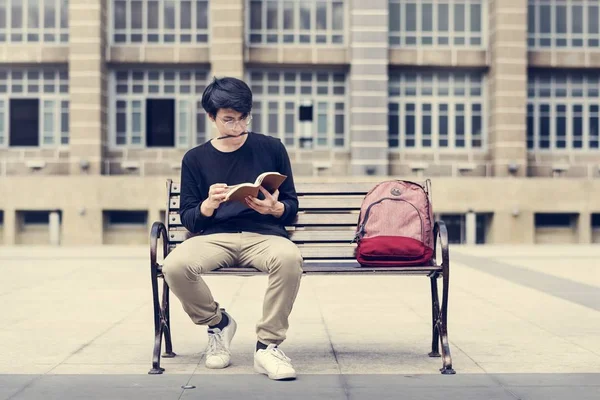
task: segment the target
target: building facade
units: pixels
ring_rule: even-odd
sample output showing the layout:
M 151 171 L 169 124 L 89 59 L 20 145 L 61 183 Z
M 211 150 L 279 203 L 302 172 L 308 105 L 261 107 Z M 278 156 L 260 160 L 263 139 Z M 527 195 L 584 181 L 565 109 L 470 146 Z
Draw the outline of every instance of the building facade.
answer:
M 289 150 L 297 182 L 319 180 L 378 181 L 389 178 L 432 179 L 436 214 L 448 223 L 454 243 L 600 243 L 600 0 L 23 0 L 5 0 L 0 7 L 0 244 L 38 244 L 89 245 L 114 243 L 125 234 L 127 243 L 147 243 L 149 225 L 165 216 L 165 178 L 179 179 L 180 162 L 185 151 L 208 140 L 214 131 L 201 106 L 201 93 L 213 76 L 235 76 L 248 82 L 254 93 L 252 131 L 278 136 Z

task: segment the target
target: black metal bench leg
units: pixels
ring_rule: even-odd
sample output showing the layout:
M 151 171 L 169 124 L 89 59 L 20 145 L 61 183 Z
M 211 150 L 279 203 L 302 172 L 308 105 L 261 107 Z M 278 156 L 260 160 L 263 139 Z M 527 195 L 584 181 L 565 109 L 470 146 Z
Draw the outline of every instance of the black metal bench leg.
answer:
M 156 263 L 151 264 L 151 274 L 152 284 L 154 317 L 155 337 L 152 361 L 152 367 L 148 373 L 151 374 L 161 374 L 165 369 L 160 367 L 160 353 L 162 345 L 163 325 L 160 315 L 161 313 L 159 300 L 158 281 L 158 272 Z
M 163 290 L 163 295 L 162 314 L 163 316 L 162 329 L 164 333 L 165 341 L 165 352 L 161 357 L 168 358 L 172 358 L 176 356 L 172 349 L 171 331 L 170 318 L 170 312 L 169 295 L 170 291 L 168 285 L 166 281 L 164 281 Z
M 444 266 L 443 275 L 443 284 L 442 303 L 441 307 L 439 328 L 441 341 L 443 366 L 441 369 L 441 374 L 455 374 L 455 371 L 452 367 L 452 361 L 449 343 L 447 325 L 448 298 L 449 290 L 449 266 L 447 262 Z
M 430 276 L 431 287 L 432 307 L 432 348 L 429 354 L 430 357 L 440 357 L 439 348 L 439 324 L 438 326 L 439 319 L 439 302 L 437 282 L 437 276 Z

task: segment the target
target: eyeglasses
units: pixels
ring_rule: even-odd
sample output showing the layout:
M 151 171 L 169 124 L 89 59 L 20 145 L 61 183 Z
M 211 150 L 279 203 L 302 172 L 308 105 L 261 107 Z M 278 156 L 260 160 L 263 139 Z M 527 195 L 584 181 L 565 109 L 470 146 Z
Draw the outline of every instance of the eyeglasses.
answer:
M 224 121 L 223 119 L 219 118 L 219 119 L 227 129 L 232 130 L 239 123 L 240 127 L 243 129 L 247 127 L 251 123 L 252 117 L 251 115 L 246 116 L 248 117 L 238 120 L 234 120 Z

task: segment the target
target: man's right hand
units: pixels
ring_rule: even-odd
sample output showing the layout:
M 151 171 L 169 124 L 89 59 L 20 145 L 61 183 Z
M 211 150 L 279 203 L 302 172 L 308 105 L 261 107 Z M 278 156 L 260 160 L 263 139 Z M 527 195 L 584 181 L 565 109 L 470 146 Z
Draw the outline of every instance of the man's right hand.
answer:
M 226 184 L 217 183 L 210 186 L 208 196 L 208 198 L 203 201 L 200 209 L 202 214 L 208 217 L 212 215 L 215 211 L 225 199 L 228 189 Z

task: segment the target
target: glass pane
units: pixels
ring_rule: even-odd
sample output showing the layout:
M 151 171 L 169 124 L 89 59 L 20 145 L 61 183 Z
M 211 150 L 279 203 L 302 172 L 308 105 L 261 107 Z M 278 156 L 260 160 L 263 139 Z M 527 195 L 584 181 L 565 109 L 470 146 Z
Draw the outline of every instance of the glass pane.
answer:
M 114 12 L 114 25 L 115 29 L 126 29 L 126 2 L 117 0 L 115 3 Z M 48 9 L 48 2 L 46 2 L 46 11 L 45 15 L 47 20 L 49 18 Z M 46 22 L 46 28 L 48 25 Z M 54 11 L 52 8 L 52 12 Z
M 167 29 L 175 29 L 175 21 L 176 17 L 175 12 L 175 0 L 164 0 L 164 28 Z
M 567 31 L 567 10 L 566 6 L 558 6 L 555 8 L 556 26 L 556 33 L 566 33 Z
M 284 6 L 283 15 L 284 20 L 283 23 L 284 24 L 283 28 L 286 29 L 294 29 L 295 26 L 294 21 L 294 4 L 290 2 L 285 2 L 283 6 Z
M 535 31 L 536 11 L 536 7 L 533 5 L 529 5 L 528 8 L 528 32 L 533 34 Z
M 583 12 L 583 7 L 580 5 L 573 5 L 572 10 L 572 32 L 575 33 L 583 33 L 583 23 L 584 19 Z
M 158 2 L 152 1 L 151 0 L 148 4 L 148 10 L 147 23 L 148 29 L 158 29 L 159 27 L 159 6 Z
M 63 28 L 68 28 L 68 15 L 69 17 L 68 8 L 69 1 L 67 0 L 62 0 L 60 15 L 60 27 Z M 63 40 L 61 39 L 61 41 L 65 41 Z
M 318 2 L 320 3 L 317 3 L 316 16 L 316 29 L 319 30 L 326 30 L 327 28 L 327 4 L 322 2 Z
M 23 27 L 22 18 L 23 20 L 23 11 L 22 2 L 23 1 L 19 0 L 18 1 L 14 1 L 12 2 L 11 13 L 11 27 L 14 28 L 19 28 Z
M 393 32 L 399 32 L 401 24 L 400 23 L 400 4 L 398 3 L 390 3 L 389 8 L 390 6 L 389 13 L 389 30 Z
M 270 1 L 267 4 L 267 29 L 278 29 L 278 18 L 277 11 L 278 5 L 276 2 Z
M 295 119 L 293 114 L 286 114 L 285 117 L 285 133 L 294 133 L 294 121 Z
M 180 28 L 183 29 L 191 29 L 191 2 L 189 1 L 182 1 L 180 4 Z
M 317 129 L 318 133 L 325 134 L 327 133 L 327 115 L 325 114 L 319 114 L 318 119 L 318 124 Z
M 458 32 L 464 32 L 465 30 L 465 5 L 463 4 L 455 4 L 454 7 L 454 30 Z
M 599 33 L 599 7 L 597 6 L 589 6 L 588 11 L 588 32 L 592 34 L 596 34 Z
M 30 28 L 38 28 L 39 26 L 39 0 L 29 0 L 29 6 L 27 16 L 28 22 L 27 26 Z M 0 3 L 0 7 L 4 7 L 4 4 Z
M 449 30 L 449 5 L 447 4 L 439 4 L 438 7 L 438 30 L 444 32 L 448 32 Z
M 479 4 L 472 4 L 471 6 L 470 13 L 470 26 L 471 32 L 481 32 L 481 17 L 482 19 L 481 10 L 481 5 Z
M 208 16 L 207 1 L 196 1 L 196 25 L 198 29 L 208 29 Z M 197 40 L 201 42 L 206 42 L 207 40 L 206 35 L 201 35 Z
M 333 12 L 332 19 L 333 23 L 332 24 L 332 29 L 337 30 L 342 30 L 344 26 L 344 10 L 343 3 L 341 2 L 334 2 L 332 8 L 332 14 Z
M 310 19 L 311 19 L 311 15 L 310 8 L 311 8 L 310 3 L 304 1 L 299 3 L 300 11 L 300 29 L 307 30 L 309 30 L 311 26 Z
M 131 28 L 134 29 L 142 29 L 142 2 L 140 1 L 132 1 L 131 4 Z
M 543 5 L 541 6 L 540 7 L 540 17 L 541 33 L 551 33 L 552 20 L 551 16 L 552 14 L 551 10 L 551 6 L 547 5 Z
M 417 16 L 417 6 L 416 4 L 412 4 L 408 3 L 410 4 L 406 4 L 406 20 L 404 21 L 406 26 L 406 31 L 409 32 L 415 32 L 416 30 Z
M 431 32 L 433 29 L 433 5 L 429 3 L 424 3 L 426 4 L 422 4 L 422 23 L 421 30 L 425 32 Z
M 336 115 L 335 118 L 335 133 L 338 134 L 343 134 L 344 132 L 344 115 Z M 398 123 L 397 118 L 396 120 L 396 126 Z

